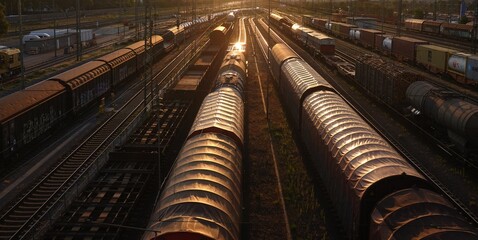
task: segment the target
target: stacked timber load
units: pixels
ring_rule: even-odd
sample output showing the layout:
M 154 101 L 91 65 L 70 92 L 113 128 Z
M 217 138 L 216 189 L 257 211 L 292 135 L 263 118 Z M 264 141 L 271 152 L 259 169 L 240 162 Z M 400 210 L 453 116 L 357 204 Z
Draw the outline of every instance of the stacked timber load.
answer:
M 355 81 L 376 98 L 380 99 L 386 103 L 399 109 L 406 104 L 406 95 L 405 97 L 406 90 L 411 83 L 423 79 L 423 76 L 410 72 L 401 64 L 386 61 L 381 58 L 370 55 L 364 55 L 358 58 L 356 65 Z

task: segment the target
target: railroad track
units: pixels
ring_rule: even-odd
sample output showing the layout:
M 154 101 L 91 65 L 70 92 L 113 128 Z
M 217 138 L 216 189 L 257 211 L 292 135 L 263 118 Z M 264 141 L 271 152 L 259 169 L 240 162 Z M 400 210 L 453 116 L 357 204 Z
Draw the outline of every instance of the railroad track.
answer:
M 100 156 L 118 142 L 117 137 L 125 131 L 130 130 L 130 126 L 139 114 L 144 111 L 146 104 L 143 105 L 145 97 L 149 103 L 155 98 L 151 93 L 155 93 L 157 89 L 170 86 L 174 80 L 174 73 L 188 63 L 181 61 L 187 57 L 192 60 L 197 52 L 192 51 L 204 47 L 208 40 L 199 42 L 204 45 L 193 46 L 192 44 L 187 47 L 161 71 L 155 75 L 153 79 L 161 79 L 155 88 L 150 83 L 146 84 L 145 89 L 150 85 L 151 92 L 143 89 L 136 92 L 132 98 L 103 124 L 97 130 L 66 157 L 62 158 L 58 165 L 46 174 L 2 213 L 0 219 L 0 239 L 29 239 L 43 232 L 45 227 L 41 225 L 56 217 L 59 208 L 66 208 L 74 198 L 66 195 L 72 192 L 76 192 L 75 197 L 81 188 L 86 184 L 84 175 L 95 166 L 97 171 L 102 165 Z M 200 37 L 204 38 L 204 34 Z
M 478 171 L 478 166 L 476 162 L 467 158 L 458 152 L 451 148 L 449 143 L 443 141 L 432 135 L 429 130 L 423 128 L 416 123 L 399 112 L 394 108 L 381 100 L 382 99 L 376 99 L 380 102 L 384 104 L 398 117 L 402 118 L 403 121 L 406 122 L 418 132 L 429 139 L 446 153 L 454 158 L 454 161 L 457 161 L 464 165 L 464 166 L 472 168 Z M 371 54 L 366 50 L 351 44 L 341 42 L 341 44 L 337 46 L 337 51 L 338 55 L 354 64 L 355 64 L 357 58 L 355 57 L 366 54 Z M 448 86 L 442 85 L 438 82 L 432 82 L 444 88 Z M 477 101 L 473 99 L 469 99 L 475 102 Z
M 25 70 L 25 76 L 33 73 L 39 69 L 43 69 L 58 64 L 62 63 L 67 60 L 70 60 L 76 58 L 76 54 L 67 54 L 69 55 L 64 55 L 56 57 L 50 60 L 39 63 L 31 66 Z M 115 44 L 119 39 L 113 39 L 102 43 L 86 49 L 82 50 L 82 55 L 92 53 L 98 50 Z M 171 27 L 174 23 L 167 21 L 155 24 L 155 28 L 160 28 L 158 29 L 164 28 Z M 21 78 L 19 75 L 10 79 L 8 79 L 2 82 L 1 85 L 6 84 L 18 82 Z M 93 59 L 99 56 L 95 56 L 85 60 L 85 61 Z M 143 30 L 138 33 L 142 34 Z M 59 71 L 65 71 L 63 69 Z M 57 74 L 57 72 L 53 74 Z
M 367 111 L 365 107 L 357 100 L 340 84 L 335 80 L 335 76 L 330 75 L 323 65 L 317 64 L 316 60 L 311 56 L 294 44 L 293 49 L 300 49 L 301 54 L 297 54 L 303 57 L 310 63 L 314 63 L 313 67 L 320 70 L 320 74 L 327 79 L 327 80 L 334 88 L 338 90 L 340 96 L 365 120 L 383 137 L 389 141 L 403 156 L 406 159 L 422 174 L 444 194 L 445 194 L 450 201 L 454 203 L 457 208 L 461 210 L 474 225 L 478 227 L 478 217 L 447 187 L 413 156 L 404 148 L 388 129 L 381 127 L 380 121 L 376 120 L 371 113 Z M 280 42 L 288 45 L 285 41 L 280 38 L 276 33 L 271 30 L 271 34 L 275 35 L 274 40 L 281 39 Z

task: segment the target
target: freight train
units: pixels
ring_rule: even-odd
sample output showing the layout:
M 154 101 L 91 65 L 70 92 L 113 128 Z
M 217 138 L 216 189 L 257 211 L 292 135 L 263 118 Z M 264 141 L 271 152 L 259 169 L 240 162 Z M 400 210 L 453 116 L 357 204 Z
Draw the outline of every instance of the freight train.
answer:
M 292 124 L 308 150 L 316 170 L 320 175 L 334 204 L 349 239 L 445 239 L 478 239 L 477 228 L 469 224 L 450 202 L 438 193 L 429 181 L 415 169 L 378 133 L 351 108 L 328 82 L 303 60 L 283 44 L 276 44 L 272 49 L 271 70 L 286 109 L 290 116 Z
M 351 24 L 347 24 L 338 22 L 331 22 L 326 19 L 312 18 L 304 15 L 303 20 L 304 24 L 346 40 L 373 50 L 387 56 L 391 56 L 399 60 L 420 66 L 428 70 L 432 73 L 449 77 L 458 82 L 466 84 L 478 86 L 478 56 L 475 55 L 462 53 L 453 49 L 445 48 L 430 44 L 426 41 L 409 37 L 397 37 L 378 30 L 370 29 L 363 29 Z
M 142 239 L 161 239 L 165 240 L 188 239 L 240 240 L 242 180 L 242 159 L 244 139 L 244 85 L 247 75 L 246 58 L 242 51 L 233 50 L 227 53 L 220 67 L 213 92 L 206 96 L 200 108 L 186 141 L 181 150 L 171 170 L 155 211 L 152 215 L 147 232 Z
M 437 35 L 452 38 L 471 40 L 473 39 L 473 26 L 471 21 L 470 24 L 464 24 L 452 23 L 437 21 L 421 19 L 414 19 L 405 19 L 404 23 L 405 29 L 412 31 L 417 31 L 423 33 Z
M 111 92 L 120 85 L 126 82 L 137 73 L 144 65 L 144 41 L 139 41 L 135 43 L 94 60 L 90 61 L 31 86 L 25 89 L 4 97 L 0 99 L 0 150 L 0 166 L 8 166 L 10 157 L 19 158 L 29 147 L 33 146 L 62 125 L 69 119 L 79 114 L 94 103 L 98 102 L 106 93 Z M 192 29 L 204 28 L 206 24 L 190 24 L 184 23 L 180 26 L 168 29 L 162 35 L 153 35 L 152 40 L 155 57 L 159 57 L 186 38 L 190 36 Z
M 322 56 L 327 63 L 337 69 L 338 73 L 354 81 L 374 97 L 403 113 L 410 110 L 410 104 L 414 107 L 413 114 L 425 115 L 427 119 L 431 120 L 436 130 L 436 135 L 445 136 L 455 149 L 466 154 L 474 153 L 478 147 L 477 130 L 474 122 L 478 113 L 478 103 L 466 100 L 464 96 L 448 90 L 440 89 L 441 94 L 434 94 L 434 103 L 420 104 L 406 96 L 407 88 L 415 81 L 424 80 L 423 76 L 410 72 L 401 64 L 394 64 L 369 55 L 359 57 L 355 66 L 329 52 L 316 50 L 313 54 Z M 478 58 L 464 54 L 454 53 L 447 49 L 431 45 L 416 45 L 417 52 L 411 51 L 398 51 L 402 56 L 411 55 L 421 64 L 434 73 L 447 70 L 446 62 L 451 62 L 455 69 L 462 69 L 461 72 L 465 72 L 466 58 L 469 63 L 467 68 L 478 69 Z M 359 29 L 349 28 L 353 25 L 340 24 L 346 26 L 346 30 L 335 29 L 339 32 L 350 32 L 352 37 L 361 39 L 363 45 L 374 42 L 374 38 L 385 41 L 376 30 Z M 273 24 L 282 26 L 282 30 L 297 39 L 295 31 L 300 30 L 302 35 L 310 35 L 314 36 L 313 31 L 306 28 L 299 27 L 288 29 L 289 24 L 281 24 L 287 19 L 277 16 L 271 18 Z M 408 38 L 395 38 L 396 45 L 416 44 L 418 42 Z M 304 45 L 310 49 L 315 41 L 309 40 Z M 475 58 L 477 67 L 471 63 Z M 444 105 L 438 106 L 441 102 L 448 103 Z M 422 94 L 432 94 L 427 91 Z M 397 47 L 398 50 L 405 47 Z M 299 38 L 300 42 L 305 42 Z M 469 69 L 468 73 L 473 72 Z

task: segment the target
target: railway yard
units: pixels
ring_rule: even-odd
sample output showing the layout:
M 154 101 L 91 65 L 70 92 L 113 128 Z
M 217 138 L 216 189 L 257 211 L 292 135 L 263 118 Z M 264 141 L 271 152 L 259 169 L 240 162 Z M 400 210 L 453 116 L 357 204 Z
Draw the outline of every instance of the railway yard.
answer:
M 387 239 L 478 239 L 478 72 L 478 56 L 464 53 L 472 48 L 470 41 L 450 36 L 453 31 L 432 31 L 418 24 L 438 25 L 431 21 L 406 21 L 402 34 L 392 25 L 373 23 L 371 29 L 364 25 L 369 18 L 335 21 L 324 17 L 251 7 L 198 15 L 194 21 L 177 22 L 174 17 L 163 17 L 144 29 L 145 39 L 135 40 L 136 29 L 124 30 L 124 35 L 98 35 L 94 45 L 84 50 L 84 59 L 75 62 L 76 55 L 49 53 L 30 56 L 26 71 L 27 86 L 17 77 L 2 80 L 0 99 L 0 239 Z M 453 29 L 454 25 L 448 24 L 441 29 Z M 102 30 L 118 27 L 113 23 Z

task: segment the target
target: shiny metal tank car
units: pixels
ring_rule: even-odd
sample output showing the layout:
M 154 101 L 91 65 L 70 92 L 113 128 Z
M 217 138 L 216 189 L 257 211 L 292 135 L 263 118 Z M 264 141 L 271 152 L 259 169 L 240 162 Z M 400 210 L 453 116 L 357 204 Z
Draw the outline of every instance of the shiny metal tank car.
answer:
M 420 110 L 424 114 L 438 123 L 447 127 L 451 131 L 469 140 L 477 141 L 478 137 L 478 105 L 474 104 L 456 96 L 455 94 L 431 84 L 423 81 L 419 81 L 411 84 L 406 91 L 406 95 L 411 105 Z

